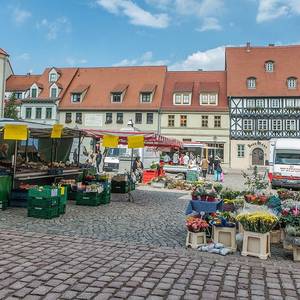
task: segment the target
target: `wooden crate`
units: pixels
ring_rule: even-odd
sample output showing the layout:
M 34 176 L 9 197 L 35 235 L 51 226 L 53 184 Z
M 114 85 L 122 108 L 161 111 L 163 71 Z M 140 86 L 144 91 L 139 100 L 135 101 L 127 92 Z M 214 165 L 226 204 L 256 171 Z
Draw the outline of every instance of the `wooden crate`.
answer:
M 281 230 L 272 230 L 270 233 L 270 243 L 272 244 L 276 244 L 281 243 Z
M 216 243 L 222 243 L 225 247 L 229 248 L 233 251 L 236 251 L 237 247 L 236 240 L 236 228 L 234 227 L 223 227 L 213 226 L 213 241 Z
M 271 256 L 270 247 L 270 233 L 264 233 L 264 234 L 246 231 L 244 231 L 243 244 L 242 255 L 245 256 L 253 256 L 257 257 L 261 259 L 266 259 Z
M 200 246 L 204 245 L 207 243 L 206 240 L 206 233 L 204 232 L 198 232 L 196 233 L 188 231 L 186 239 L 186 247 L 191 247 L 192 249 L 196 249 Z

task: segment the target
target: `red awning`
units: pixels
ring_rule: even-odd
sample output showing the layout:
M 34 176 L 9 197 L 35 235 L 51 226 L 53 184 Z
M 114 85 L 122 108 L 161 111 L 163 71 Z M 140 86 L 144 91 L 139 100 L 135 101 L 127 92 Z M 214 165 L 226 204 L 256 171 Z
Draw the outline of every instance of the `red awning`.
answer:
M 102 138 L 106 135 L 119 136 L 119 144 L 126 145 L 128 136 L 144 136 L 145 144 L 146 147 L 154 147 L 161 148 L 166 147 L 175 148 L 179 148 L 182 146 L 182 142 L 178 140 L 166 137 L 158 134 L 154 132 L 146 131 L 145 132 L 141 131 L 134 131 L 130 132 L 122 131 L 104 130 L 101 130 L 83 129 L 85 130 L 81 130 L 87 135 L 85 136 L 92 137 L 98 139 Z

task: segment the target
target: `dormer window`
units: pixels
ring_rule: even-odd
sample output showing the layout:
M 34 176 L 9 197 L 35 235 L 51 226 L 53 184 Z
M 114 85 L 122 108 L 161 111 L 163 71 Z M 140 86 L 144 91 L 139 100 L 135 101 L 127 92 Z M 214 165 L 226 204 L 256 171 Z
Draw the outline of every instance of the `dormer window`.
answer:
M 268 61 L 266 62 L 265 63 L 265 71 L 268 72 L 274 72 L 274 62 L 272 61 Z
M 111 93 L 111 101 L 114 103 L 121 103 L 122 101 L 122 93 L 118 92 L 113 92 L 115 93 Z
M 218 103 L 218 93 L 207 93 L 203 92 L 201 93 L 200 94 L 200 105 L 217 105 Z
M 297 78 L 295 77 L 291 77 L 287 79 L 287 85 L 288 89 L 296 89 L 297 87 Z
M 71 99 L 73 103 L 76 103 L 81 102 L 81 93 L 73 93 Z
M 192 93 L 174 93 L 173 98 L 173 103 L 176 105 L 191 105 L 191 103 Z
M 140 95 L 140 99 L 142 103 L 150 103 L 152 100 L 152 93 L 150 92 L 142 92 Z
M 50 73 L 49 76 L 49 81 L 52 82 L 56 82 L 57 80 L 57 74 L 55 73 Z
M 247 85 L 248 89 L 256 89 L 256 78 L 254 77 L 249 77 L 247 80 Z
M 153 99 L 154 94 L 157 86 L 156 84 L 150 84 L 148 83 L 144 85 L 140 91 L 140 102 L 143 103 L 151 103 Z
M 37 98 L 37 92 L 38 92 L 36 87 L 32 87 L 34 88 L 31 88 L 31 97 L 33 98 Z
M 57 93 L 58 95 L 57 91 L 57 88 L 56 87 L 52 87 L 50 90 L 50 97 L 53 98 L 57 98 Z

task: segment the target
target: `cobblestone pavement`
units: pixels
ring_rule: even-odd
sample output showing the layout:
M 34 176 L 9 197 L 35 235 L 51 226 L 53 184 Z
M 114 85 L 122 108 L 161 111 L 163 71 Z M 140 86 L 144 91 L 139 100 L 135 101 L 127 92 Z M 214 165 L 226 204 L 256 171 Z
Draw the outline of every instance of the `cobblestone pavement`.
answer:
M 249 299 L 253 300 L 266 299 L 300 299 L 300 265 L 292 262 L 264 262 L 241 257 L 225 257 L 208 256 L 198 252 L 162 247 L 141 246 L 110 241 L 101 241 L 97 240 L 26 232 L 2 231 L 0 235 L 0 299 L 23 299 L 27 300 L 46 299 L 121 299 L 138 300 L 147 299 L 158 300 L 168 299 L 172 300 L 213 299 Z

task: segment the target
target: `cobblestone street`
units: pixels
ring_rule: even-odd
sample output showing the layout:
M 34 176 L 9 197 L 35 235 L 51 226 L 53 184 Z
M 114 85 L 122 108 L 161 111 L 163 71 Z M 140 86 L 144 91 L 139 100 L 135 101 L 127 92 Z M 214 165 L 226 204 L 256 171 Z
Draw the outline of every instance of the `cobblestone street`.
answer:
M 0 267 L 1 271 L 0 294 L 0 299 L 27 299 L 31 300 L 42 299 L 126 299 L 137 300 L 146 298 L 155 300 L 164 299 L 174 300 L 181 299 L 300 299 L 300 265 L 292 262 L 264 262 L 254 259 L 200 255 L 199 253 L 185 250 L 180 251 L 170 248 L 163 247 L 139 246 L 109 241 L 103 241 L 24 232 L 3 231 L 0 235 Z

